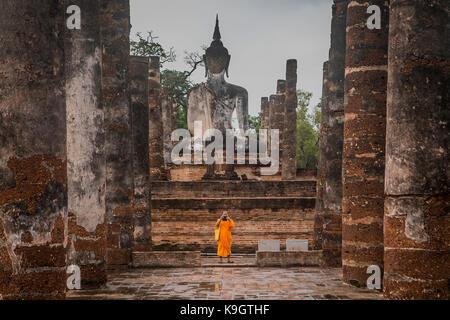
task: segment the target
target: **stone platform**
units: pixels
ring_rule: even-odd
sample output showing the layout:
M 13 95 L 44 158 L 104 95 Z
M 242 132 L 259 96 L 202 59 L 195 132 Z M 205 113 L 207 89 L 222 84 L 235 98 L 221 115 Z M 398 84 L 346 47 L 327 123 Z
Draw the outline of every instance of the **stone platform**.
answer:
M 197 251 L 213 253 L 218 249 L 214 238 L 215 223 L 224 210 L 228 211 L 237 225 L 233 230 L 232 253 L 256 253 L 258 240 L 268 239 L 281 240 L 283 250 L 287 239 L 308 239 L 312 244 L 313 232 L 316 182 L 311 178 L 297 180 L 281 181 L 259 181 L 255 180 L 241 181 L 154 181 L 151 186 L 152 194 L 151 208 L 152 222 L 152 246 L 155 251 Z

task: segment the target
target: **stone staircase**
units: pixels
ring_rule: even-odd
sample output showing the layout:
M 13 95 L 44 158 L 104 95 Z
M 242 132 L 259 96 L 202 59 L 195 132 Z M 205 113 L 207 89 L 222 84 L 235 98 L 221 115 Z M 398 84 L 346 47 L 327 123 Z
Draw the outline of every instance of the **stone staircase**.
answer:
M 313 231 L 313 212 L 315 204 L 315 195 L 316 189 L 315 182 L 311 177 L 300 180 L 282 181 L 278 180 L 268 181 L 249 180 L 245 181 L 156 181 L 152 183 L 152 246 L 155 251 L 200 251 L 204 253 L 216 253 L 217 247 L 214 237 L 215 223 L 223 211 L 227 210 L 237 225 L 233 232 L 232 253 L 255 253 L 258 241 L 262 239 L 277 239 L 284 243 L 286 239 L 307 239 L 312 243 Z

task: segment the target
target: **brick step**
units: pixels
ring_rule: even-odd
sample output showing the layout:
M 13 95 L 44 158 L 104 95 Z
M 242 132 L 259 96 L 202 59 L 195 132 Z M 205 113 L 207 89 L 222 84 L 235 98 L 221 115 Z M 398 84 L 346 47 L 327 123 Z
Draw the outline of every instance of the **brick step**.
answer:
M 316 182 L 313 180 L 292 180 L 290 181 L 188 181 L 155 181 L 151 183 L 152 199 L 183 198 L 243 198 L 247 197 L 252 198 L 281 197 L 290 198 L 315 197 L 316 193 Z
M 152 210 L 167 210 L 171 209 L 196 210 L 208 209 L 212 210 L 219 209 L 226 209 L 233 210 L 238 209 L 242 210 L 259 209 L 293 209 L 298 208 L 307 209 L 311 209 L 315 207 L 315 197 L 304 197 L 300 198 L 290 197 L 265 198 L 251 197 L 240 198 L 232 197 L 225 197 L 223 198 L 209 198 L 163 199 L 152 199 L 151 204 Z

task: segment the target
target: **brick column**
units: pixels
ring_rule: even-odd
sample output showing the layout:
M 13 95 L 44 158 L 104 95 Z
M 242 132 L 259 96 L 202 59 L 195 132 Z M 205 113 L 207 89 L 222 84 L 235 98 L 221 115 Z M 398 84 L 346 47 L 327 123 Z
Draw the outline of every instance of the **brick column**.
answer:
M 162 121 L 161 98 L 161 86 L 160 63 L 159 57 L 150 57 L 148 74 L 149 102 L 149 143 L 150 175 L 150 180 L 160 180 L 162 177 L 162 171 L 164 166 L 163 147 L 163 140 L 162 136 L 163 128 Z
M 163 90 L 161 97 L 161 109 L 162 117 L 161 115 L 163 131 L 162 132 L 163 148 L 164 164 L 166 165 L 171 163 L 171 154 L 172 146 L 171 137 L 173 121 L 172 120 L 172 115 L 173 115 L 172 111 L 174 103 L 174 100 L 170 94 L 170 93 Z
M 267 97 L 262 97 L 261 100 L 261 128 L 264 129 L 269 129 L 269 111 L 270 113 L 269 104 L 269 98 Z
M 367 268 L 372 265 L 378 265 L 383 271 L 383 225 L 384 203 L 384 183 L 386 100 L 387 79 L 388 31 L 389 6 L 387 1 L 383 0 L 371 1 L 369 5 L 378 5 L 381 9 L 381 29 L 370 29 L 366 26 L 368 2 L 361 0 L 355 0 L 349 3 L 347 11 L 347 43 L 346 56 L 344 142 L 343 147 L 343 195 L 342 206 L 343 214 L 342 237 L 342 257 L 344 282 L 360 287 L 365 287 L 368 276 Z
M 292 59 L 287 61 L 286 74 L 286 98 L 284 106 L 284 117 L 283 140 L 283 148 L 284 152 L 282 160 L 282 180 L 293 180 L 296 178 L 297 166 L 297 116 L 296 111 L 298 103 L 297 96 L 297 60 Z
M 149 159 L 149 146 L 148 141 L 149 137 L 148 94 L 148 69 L 149 59 L 145 57 L 132 56 L 130 59 L 130 88 L 132 119 L 132 136 L 133 158 L 133 170 L 134 192 L 133 200 L 134 212 L 134 224 L 133 251 L 151 251 L 151 227 L 150 204 Z
M 386 167 L 385 175 L 384 262 L 384 297 L 390 299 L 449 299 L 450 258 L 449 249 L 450 212 L 449 207 L 449 131 L 448 90 L 450 67 L 449 54 L 450 40 L 449 36 L 450 24 L 448 17 L 449 1 L 427 1 L 423 0 L 407 1 L 392 0 L 390 12 L 388 77 Z
M 342 214 L 341 208 L 342 194 L 342 158 L 343 136 L 344 108 L 344 91 L 345 57 L 346 21 L 347 1 L 338 0 L 334 0 L 332 12 L 331 37 L 331 46 L 329 54 L 329 70 L 328 78 L 329 90 L 327 106 L 329 110 L 326 127 L 324 125 L 323 136 L 323 142 L 325 150 L 323 154 L 324 172 L 323 205 L 323 212 L 322 216 L 323 220 L 323 261 L 326 266 L 337 267 L 341 266 Z
M 19 1 L 3 1 L 0 13 L 0 71 L 0 275 L 0 297 L 4 299 L 64 299 L 66 289 L 67 195 L 66 152 L 66 110 L 64 72 L 64 34 L 66 25 L 64 19 L 65 9 L 60 2 L 39 0 Z
M 269 98 L 267 97 L 262 97 L 261 100 L 261 114 L 260 112 L 261 120 L 261 129 L 263 129 L 267 130 L 266 139 L 267 139 L 266 143 L 267 153 L 268 156 L 270 153 L 270 149 L 269 151 L 270 145 L 270 118 L 269 120 L 270 115 L 270 111 Z
M 133 183 L 131 129 L 131 113 L 128 84 L 129 56 L 130 9 L 128 0 L 101 0 L 101 28 L 103 47 L 103 64 L 102 77 L 105 118 L 105 147 L 107 172 L 106 191 L 106 215 L 108 226 L 107 243 L 107 265 L 128 265 L 131 260 L 131 253 L 133 237 Z
M 329 111 L 327 106 L 328 84 L 328 61 L 323 63 L 323 84 L 322 88 L 321 111 L 321 120 L 319 138 L 318 168 L 317 170 L 316 197 L 313 240 L 314 240 L 313 247 L 314 250 L 322 250 L 322 244 L 323 222 L 322 220 L 323 200 L 323 194 L 325 171 L 325 164 L 323 160 L 325 156 L 324 154 L 326 149 L 323 140 L 323 132 L 327 131 L 326 127 L 328 120 L 327 120 Z
M 275 100 L 274 119 L 275 125 L 274 129 L 279 129 L 279 138 L 280 158 L 281 172 L 282 170 L 282 161 L 284 153 L 283 154 L 284 140 L 285 116 L 286 89 L 287 83 L 286 85 L 286 80 L 277 80 L 277 96 L 278 96 Z
M 104 118 L 101 82 L 102 51 L 100 39 L 100 10 L 99 1 L 77 0 L 69 3 L 80 7 L 82 15 L 81 30 L 68 30 L 65 44 L 66 54 L 67 138 L 67 169 L 69 233 L 68 252 L 67 264 L 80 266 L 81 272 L 81 289 L 101 287 L 106 282 L 106 272 L 105 268 L 106 252 L 105 193 L 106 172 L 104 148 L 105 139 L 104 130 Z

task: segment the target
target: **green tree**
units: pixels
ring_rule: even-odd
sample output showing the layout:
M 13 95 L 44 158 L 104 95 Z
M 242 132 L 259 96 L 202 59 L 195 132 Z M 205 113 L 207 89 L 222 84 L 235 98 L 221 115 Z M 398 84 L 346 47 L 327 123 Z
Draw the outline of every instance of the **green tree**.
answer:
M 183 128 L 187 129 L 187 93 L 196 85 L 190 79 L 190 77 L 196 69 L 204 64 L 201 55 L 196 52 L 184 52 L 185 55 L 184 60 L 187 65 L 191 69 L 182 71 L 165 69 L 163 68 L 165 63 L 173 62 L 176 61 L 176 56 L 173 47 L 166 49 L 156 40 L 159 38 L 150 31 L 145 38 L 141 33 L 136 33 L 137 41 L 131 40 L 130 43 L 130 48 L 131 54 L 148 57 L 153 56 L 159 56 L 161 65 L 161 84 L 162 88 L 168 91 L 174 98 L 177 104 L 177 124 L 178 128 Z
M 314 107 L 311 114 L 308 113 L 311 97 L 312 99 L 312 93 L 300 90 L 297 93 L 298 97 L 297 118 L 297 168 L 305 168 L 312 169 L 317 167 L 318 159 L 318 141 L 320 124 L 321 114 L 320 104 Z

